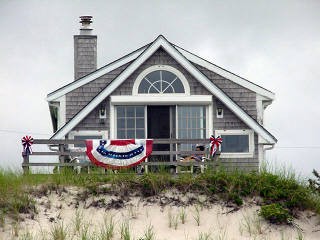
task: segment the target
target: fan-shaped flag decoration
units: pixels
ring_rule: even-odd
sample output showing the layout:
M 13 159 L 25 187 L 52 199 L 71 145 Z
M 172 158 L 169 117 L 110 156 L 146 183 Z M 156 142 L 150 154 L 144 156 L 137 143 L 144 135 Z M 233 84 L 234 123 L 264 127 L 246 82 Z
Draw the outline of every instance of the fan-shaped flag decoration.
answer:
M 117 140 L 86 140 L 86 153 L 89 158 L 91 162 L 98 166 L 106 168 L 116 169 L 133 167 L 146 159 L 152 152 L 152 148 L 153 140 L 149 139 L 121 139 Z
M 219 147 L 222 143 L 222 138 L 219 136 L 215 138 L 212 134 L 210 138 L 210 156 L 213 158 L 214 157 L 216 153 L 219 148 Z
M 32 152 L 31 145 L 32 145 L 34 140 L 33 139 L 31 136 L 25 136 L 20 140 L 22 141 L 23 149 L 23 156 L 28 156 L 26 155 L 32 154 Z

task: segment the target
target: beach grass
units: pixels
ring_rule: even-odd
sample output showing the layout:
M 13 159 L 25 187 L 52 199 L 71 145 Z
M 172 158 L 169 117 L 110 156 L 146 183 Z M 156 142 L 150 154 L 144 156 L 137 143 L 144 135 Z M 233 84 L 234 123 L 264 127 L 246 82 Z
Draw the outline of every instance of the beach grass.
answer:
M 173 175 L 166 172 L 150 173 L 139 175 L 133 174 L 130 172 L 124 172 L 116 174 L 75 174 L 72 170 L 64 169 L 58 174 L 27 174 L 17 173 L 10 171 L 0 170 L 0 227 L 5 225 L 5 217 L 8 216 L 18 221 L 21 213 L 37 213 L 34 201 L 32 196 L 47 195 L 53 191 L 57 192 L 64 191 L 64 187 L 69 186 L 73 186 L 80 187 L 85 189 L 82 194 L 84 199 L 91 195 L 97 195 L 103 193 L 113 193 L 117 192 L 120 196 L 135 194 L 144 197 L 154 196 L 170 189 L 174 189 L 183 193 L 191 192 L 217 198 L 223 201 L 228 202 L 237 206 L 241 206 L 247 197 L 260 197 L 262 201 L 261 205 L 266 206 L 274 204 L 283 208 L 287 212 L 289 217 L 295 217 L 296 211 L 311 210 L 320 214 L 320 194 L 314 191 L 308 186 L 308 181 L 304 182 L 297 178 L 295 174 L 286 170 L 275 172 L 270 171 L 266 168 L 262 168 L 260 172 L 254 172 L 246 173 L 237 171 L 229 172 L 222 170 L 207 171 L 202 174 L 185 174 Z M 195 211 L 193 216 L 198 226 L 200 223 L 200 215 Z M 75 218 L 75 228 L 79 230 L 79 216 Z M 185 221 L 185 213 L 180 213 L 181 222 Z M 267 210 L 272 211 L 272 208 L 266 208 Z M 261 214 L 263 218 L 267 214 Z M 172 220 L 173 227 L 175 228 Z

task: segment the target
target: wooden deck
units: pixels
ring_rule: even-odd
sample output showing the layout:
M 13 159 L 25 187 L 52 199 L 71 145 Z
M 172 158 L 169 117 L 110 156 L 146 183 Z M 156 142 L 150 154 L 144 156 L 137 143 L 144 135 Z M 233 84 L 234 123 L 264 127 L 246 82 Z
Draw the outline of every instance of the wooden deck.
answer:
M 71 148 L 70 145 L 79 144 L 85 144 L 84 140 L 60 140 L 38 139 L 34 139 L 34 145 L 48 145 L 51 149 L 55 148 L 55 150 L 47 151 L 33 151 L 32 155 L 24 156 L 22 166 L 24 173 L 29 173 L 30 167 L 40 166 L 41 167 L 55 167 L 58 169 L 61 167 L 75 167 L 88 168 L 95 166 L 89 161 L 77 163 L 78 162 L 69 162 L 65 159 L 72 159 L 76 157 L 82 158 L 86 158 L 86 153 L 84 148 Z M 177 168 L 189 166 L 192 173 L 193 166 L 197 166 L 203 169 L 204 165 L 209 166 L 213 166 L 217 164 L 216 161 L 196 162 L 195 161 L 189 162 L 182 162 L 178 160 L 181 156 L 188 156 L 194 154 L 199 154 L 208 155 L 208 150 L 204 151 L 179 151 L 179 145 L 184 144 L 190 144 L 194 145 L 198 144 L 209 145 L 209 139 L 154 139 L 153 144 L 164 144 L 169 145 L 169 151 L 153 151 L 151 156 L 166 156 L 166 160 L 158 161 L 160 160 L 153 160 L 142 162 L 140 165 L 145 167 L 147 171 L 148 166 L 169 166 Z M 58 162 L 54 162 L 32 161 L 34 156 L 57 156 Z

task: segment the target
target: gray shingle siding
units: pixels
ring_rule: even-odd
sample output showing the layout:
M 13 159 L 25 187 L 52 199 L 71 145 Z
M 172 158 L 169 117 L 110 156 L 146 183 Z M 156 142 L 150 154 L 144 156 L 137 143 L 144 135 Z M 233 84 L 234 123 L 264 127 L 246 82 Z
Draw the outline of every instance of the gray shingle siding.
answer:
M 256 93 L 237 84 L 232 81 L 225 78 L 203 67 L 196 64 L 193 64 L 217 86 L 223 91 L 235 102 L 250 115 L 253 119 L 257 120 L 256 97 Z
M 86 105 L 98 94 L 115 78 L 131 63 L 128 63 L 100 77 L 95 80 L 88 83 L 66 94 L 66 122 L 70 121 L 74 116 L 77 113 Z M 86 127 L 86 123 L 92 127 L 95 125 L 96 127 L 101 128 L 99 119 L 97 119 L 92 122 L 86 120 L 89 116 L 92 121 L 96 115 L 98 117 L 98 112 L 96 108 L 95 110 L 86 117 L 76 128 Z
M 74 76 L 75 80 L 80 78 L 96 70 L 97 68 L 97 36 L 91 35 L 75 35 L 74 38 Z

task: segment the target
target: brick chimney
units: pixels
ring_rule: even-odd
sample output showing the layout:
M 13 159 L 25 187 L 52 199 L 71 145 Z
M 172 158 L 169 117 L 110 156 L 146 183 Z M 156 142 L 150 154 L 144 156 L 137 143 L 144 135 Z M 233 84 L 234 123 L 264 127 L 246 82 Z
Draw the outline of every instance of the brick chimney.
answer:
M 97 36 L 92 34 L 92 30 L 91 26 L 92 20 L 92 16 L 80 16 L 80 20 L 81 26 L 79 35 L 74 35 L 74 76 L 75 80 L 76 80 L 96 70 L 97 68 Z

